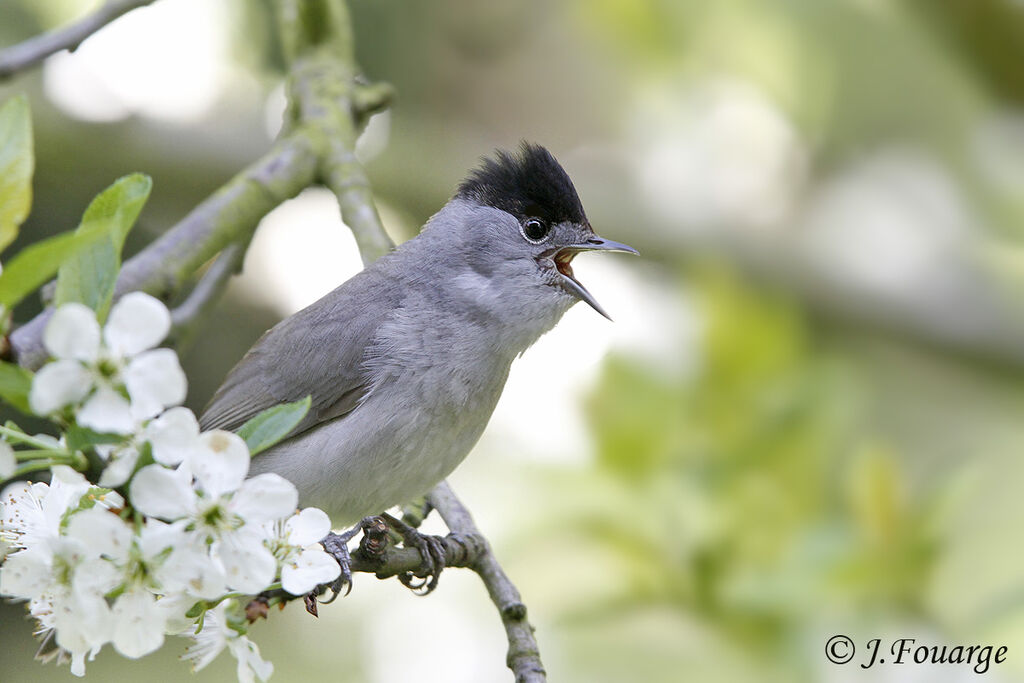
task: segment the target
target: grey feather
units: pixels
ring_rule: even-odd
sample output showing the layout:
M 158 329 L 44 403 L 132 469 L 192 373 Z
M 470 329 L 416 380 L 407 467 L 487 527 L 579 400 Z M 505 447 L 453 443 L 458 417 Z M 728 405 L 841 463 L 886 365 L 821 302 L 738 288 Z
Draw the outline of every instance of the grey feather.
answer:
M 381 323 L 398 304 L 399 291 L 381 280 L 380 267 L 362 272 L 307 308 L 286 319 L 264 334 L 229 374 L 207 406 L 200 420 L 201 428 L 234 430 L 262 411 L 277 405 L 311 396 L 311 410 L 290 435 L 295 436 L 318 424 L 347 415 L 358 403 L 368 386 L 366 370 L 362 367 L 363 356 Z M 366 305 L 368 295 L 373 292 L 374 306 Z

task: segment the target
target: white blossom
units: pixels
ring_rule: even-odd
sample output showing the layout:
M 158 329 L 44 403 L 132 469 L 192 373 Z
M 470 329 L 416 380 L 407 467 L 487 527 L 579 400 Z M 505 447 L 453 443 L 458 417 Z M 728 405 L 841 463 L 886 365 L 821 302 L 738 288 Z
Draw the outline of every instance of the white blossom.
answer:
M 0 571 L 0 593 L 10 597 L 31 600 L 38 612 L 43 605 L 49 614 L 50 628 L 54 628 L 56 643 L 71 656 L 72 673 L 79 676 L 84 674 L 85 656 L 92 657 L 109 640 L 114 624 L 111 612 L 104 596 L 119 584 L 120 578 L 116 568 L 109 562 L 101 558 L 98 549 L 90 547 L 80 539 L 70 536 L 59 535 L 38 542 L 7 557 Z
M 109 487 L 118 487 L 128 481 L 137 463 L 145 442 L 150 444 L 154 460 L 165 465 L 177 465 L 191 455 L 201 456 L 202 450 L 198 422 L 191 410 L 175 406 L 136 430 L 129 438 L 118 444 L 101 444 L 96 447 L 96 451 L 107 463 L 99 479 L 99 485 Z
M 262 523 L 283 518 L 293 512 L 297 504 L 297 492 L 292 484 L 276 474 L 263 474 L 247 480 L 249 454 L 244 442 L 235 434 L 216 430 L 199 436 L 201 452 L 173 470 L 155 464 L 144 467 L 133 478 L 130 487 L 130 497 L 136 509 L 146 515 L 173 522 L 182 520 L 195 548 L 209 547 L 209 560 L 217 564 L 217 568 L 208 567 L 202 553 L 185 551 L 179 560 L 195 574 L 210 579 L 220 567 L 230 589 L 253 593 L 264 590 L 275 578 L 278 563 L 266 545 L 266 534 Z
M 10 598 L 29 600 L 32 613 L 39 619 L 41 631 L 54 630 L 56 644 L 69 654 L 74 675 L 83 675 L 86 657 L 92 657 L 113 635 L 117 624 L 105 597 L 125 582 L 124 571 L 132 546 L 132 528 L 108 508 L 124 505 L 119 495 L 105 492 L 91 492 L 92 486 L 78 473 L 65 466 L 53 467 L 51 483 L 20 483 L 5 490 L 0 530 L 6 541 L 19 550 L 8 555 L 0 569 L 0 594 Z
M 50 483 L 13 482 L 0 495 L 0 597 L 26 602 L 39 636 L 54 638 L 57 661 L 70 661 L 72 674 L 83 677 L 86 665 L 108 642 L 121 656 L 137 658 L 161 648 L 168 633 L 192 638 L 185 656 L 197 671 L 226 649 L 236 658 L 239 683 L 268 679 L 274 669 L 245 634 L 245 615 L 229 592 L 260 593 L 279 577 L 285 591 L 299 596 L 337 578 L 340 567 L 317 543 L 331 530 L 326 513 L 312 507 L 296 513 L 298 495 L 294 485 L 274 473 L 247 478 L 251 456 L 245 442 L 236 434 L 218 430 L 202 433 L 194 413 L 178 405 L 185 397 L 186 383 L 174 350 L 154 348 L 168 333 L 171 318 L 162 303 L 142 293 L 132 293 L 114 305 L 102 329 L 90 308 L 69 303 L 56 310 L 44 332 L 44 345 L 55 359 L 36 374 L 30 392 L 30 406 L 39 415 L 73 416 L 76 424 L 99 432 L 123 435 L 117 441 L 91 447 L 104 462 L 97 486 L 67 465 L 52 465 Z M 10 444 L 0 438 L 0 481 L 13 475 L 18 459 Z M 36 435 L 40 447 L 68 451 L 66 436 Z M 203 601 L 217 605 L 198 619 L 189 616 Z M 154 463 L 136 470 L 143 453 L 151 453 Z M 99 486 L 128 488 L 129 502 L 116 492 Z
M 0 519 L 0 533 L 13 547 L 24 548 L 50 542 L 60 536 L 60 524 L 65 514 L 71 506 L 78 504 L 82 496 L 88 492 L 91 486 L 81 474 L 66 466 L 54 466 L 50 484 L 40 483 L 18 482 L 4 489 L 3 515 Z
M 111 611 L 113 626 L 111 637 L 114 648 L 121 654 L 130 658 L 137 658 L 156 650 L 163 644 L 168 614 L 159 606 L 157 596 L 139 585 L 133 585 L 118 597 Z
M 203 627 L 198 633 L 188 634 L 194 641 L 187 648 L 183 658 L 190 661 L 194 672 L 202 669 L 215 659 L 226 647 L 237 660 L 237 677 L 240 683 L 252 683 L 257 678 L 261 681 L 266 681 L 273 672 L 273 664 L 261 658 L 258 647 L 244 635 L 231 628 L 227 616 L 227 606 L 223 603 L 217 607 L 206 612 L 203 622 Z
M 66 303 L 55 311 L 44 331 L 44 345 L 56 360 L 40 369 L 34 378 L 29 398 L 32 410 L 41 415 L 50 415 L 70 405 L 77 407 L 77 423 L 100 432 L 127 434 L 133 431 L 140 421 L 154 417 L 167 407 L 182 403 L 186 392 L 186 380 L 175 353 L 169 349 L 153 349 L 170 330 L 170 314 L 160 301 L 142 292 L 133 292 L 124 296 L 112 307 L 108 321 L 102 332 L 93 312 L 83 304 Z
M 294 595 L 303 595 L 312 591 L 315 587 L 335 580 L 340 574 L 340 567 L 337 561 L 325 552 L 319 543 L 330 531 L 330 521 L 326 513 L 317 508 L 305 508 L 282 523 L 278 522 L 269 525 L 268 531 L 272 538 L 271 543 L 275 555 L 281 562 L 281 579 L 284 590 Z

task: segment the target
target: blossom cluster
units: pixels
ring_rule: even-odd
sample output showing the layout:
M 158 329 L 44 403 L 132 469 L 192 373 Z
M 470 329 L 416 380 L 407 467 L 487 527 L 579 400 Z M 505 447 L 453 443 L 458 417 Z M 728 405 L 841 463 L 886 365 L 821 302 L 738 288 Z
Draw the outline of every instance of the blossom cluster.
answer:
M 156 347 L 170 331 L 170 315 L 163 303 L 143 293 L 131 293 L 114 305 L 103 328 L 90 308 L 70 302 L 57 309 L 45 329 L 44 344 L 54 359 L 35 374 L 28 399 L 31 409 L 60 427 L 60 436 L 29 435 L 10 423 L 0 429 L 0 479 L 39 471 L 49 483 L 16 481 L 7 485 L 0 499 L 0 596 L 25 602 L 39 633 L 54 640 L 58 657 L 69 659 L 74 675 L 85 675 L 85 663 L 108 643 L 123 656 L 137 658 L 161 648 L 168 634 L 190 638 L 185 656 L 198 671 L 226 648 L 237 660 L 239 681 L 266 680 L 273 668 L 246 634 L 246 597 L 277 588 L 299 596 L 339 577 L 339 565 L 317 544 L 331 530 L 328 516 L 316 507 L 297 511 L 298 497 L 294 485 L 274 473 L 247 478 L 251 454 L 244 439 L 234 433 L 218 430 L 202 432 L 192 411 L 178 405 L 185 399 L 186 381 L 174 350 Z

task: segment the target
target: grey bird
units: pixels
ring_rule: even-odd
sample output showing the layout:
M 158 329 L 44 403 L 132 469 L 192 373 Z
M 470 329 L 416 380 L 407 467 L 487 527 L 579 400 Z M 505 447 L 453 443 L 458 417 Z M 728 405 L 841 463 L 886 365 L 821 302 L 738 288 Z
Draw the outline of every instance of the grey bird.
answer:
M 571 306 L 581 300 L 608 317 L 589 292 L 575 279 L 570 263 L 579 252 L 596 250 L 636 253 L 631 247 L 599 237 L 592 229 L 570 178 L 551 154 L 539 145 L 523 143 L 518 152 L 499 151 L 466 177 L 451 200 L 427 222 L 420 234 L 381 258 L 325 296 L 267 331 L 227 376 L 201 416 L 201 428 L 234 430 L 266 408 L 311 396 L 311 408 L 287 439 L 253 458 L 250 474 L 275 472 L 296 484 L 302 506 L 317 506 L 329 513 L 336 528 L 421 496 L 456 469 L 480 437 L 499 399 L 513 360 L 553 327 Z

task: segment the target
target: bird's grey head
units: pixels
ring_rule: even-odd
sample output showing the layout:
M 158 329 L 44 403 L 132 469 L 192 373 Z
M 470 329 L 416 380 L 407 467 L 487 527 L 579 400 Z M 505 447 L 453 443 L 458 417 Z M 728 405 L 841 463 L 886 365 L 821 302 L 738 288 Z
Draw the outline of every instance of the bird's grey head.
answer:
M 577 300 L 585 301 L 602 315 L 609 317 L 592 296 L 575 278 L 570 263 L 577 253 L 594 250 L 637 253 L 629 246 L 599 237 L 592 229 L 572 182 L 562 167 L 544 147 L 524 142 L 516 153 L 500 150 L 487 159 L 463 181 L 446 209 L 464 233 L 463 253 L 472 267 L 486 278 L 503 278 L 520 289 L 517 293 L 525 300 L 556 300 L 566 308 Z

